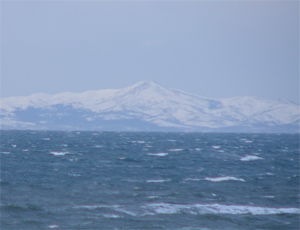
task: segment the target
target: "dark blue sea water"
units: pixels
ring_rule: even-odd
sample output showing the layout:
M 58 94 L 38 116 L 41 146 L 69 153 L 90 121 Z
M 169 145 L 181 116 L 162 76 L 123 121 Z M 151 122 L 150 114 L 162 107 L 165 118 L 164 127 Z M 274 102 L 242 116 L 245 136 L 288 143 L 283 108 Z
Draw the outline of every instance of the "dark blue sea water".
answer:
M 299 134 L 220 134 L 188 133 L 67 132 L 17 131 L 1 131 L 1 229 L 185 229 L 299 229 Z

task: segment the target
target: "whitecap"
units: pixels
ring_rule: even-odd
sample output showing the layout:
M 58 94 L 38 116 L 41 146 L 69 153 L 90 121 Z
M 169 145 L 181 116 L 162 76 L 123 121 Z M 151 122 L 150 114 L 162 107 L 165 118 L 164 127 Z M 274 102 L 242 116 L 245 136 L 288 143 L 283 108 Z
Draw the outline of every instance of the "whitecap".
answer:
M 56 156 L 63 156 L 67 154 L 69 154 L 69 152 L 61 152 L 53 151 L 50 153 Z
M 126 209 L 127 208 L 123 205 L 78 205 L 80 206 L 76 206 L 73 208 L 80 209 L 85 209 L 92 210 L 104 208 L 112 209 L 112 210 L 123 213 L 133 216 L 137 216 L 137 213 L 131 211 Z M 109 215 L 111 215 L 110 213 Z
M 1 154 L 10 154 L 10 152 L 8 151 L 5 151 L 1 152 Z
M 197 178 L 186 178 L 182 180 L 186 181 L 200 181 L 203 179 Z
M 93 210 L 99 208 L 107 208 L 112 210 L 115 212 L 124 213 L 131 216 L 164 215 L 171 215 L 183 213 L 187 214 L 198 215 L 216 214 L 237 215 L 241 215 L 245 214 L 252 215 L 265 215 L 288 214 L 300 214 L 300 208 L 288 207 L 281 208 L 263 207 L 256 206 L 234 205 L 210 204 L 181 204 L 159 203 L 149 203 L 139 206 L 134 205 L 134 211 L 132 210 L 133 206 L 121 205 L 85 205 L 75 206 L 74 208 L 86 209 Z M 103 215 L 108 218 L 118 218 L 123 217 L 117 214 L 108 213 Z
M 161 157 L 169 155 L 167 154 L 169 153 L 165 153 L 161 152 L 163 153 L 149 153 L 146 155 L 155 156 L 160 156 Z
M 106 218 L 114 219 L 121 218 L 122 218 L 122 216 L 114 214 L 104 214 L 103 216 Z
M 252 143 L 254 141 L 250 140 L 246 140 L 243 142 L 248 143 Z
M 79 173 L 68 173 L 69 176 L 78 177 L 82 175 Z
M 169 149 L 169 151 L 176 152 L 183 151 L 185 149 L 176 148 L 174 149 Z
M 80 205 L 73 207 L 76 209 L 85 209 L 92 210 L 100 208 L 108 208 L 115 209 L 120 207 L 120 205 Z
M 160 196 L 147 196 L 148 199 L 155 199 L 160 198 Z
M 252 143 L 253 141 L 254 140 L 250 140 L 243 138 L 241 138 L 240 141 L 243 141 L 245 143 Z
M 60 226 L 56 225 L 49 225 L 48 227 L 52 229 L 53 228 L 58 228 Z
M 160 203 L 151 203 L 153 204 L 148 204 L 144 206 L 144 207 L 150 211 L 154 212 L 152 215 L 155 213 L 158 214 L 176 214 L 181 212 L 181 211 L 190 209 L 189 206 L 189 205 L 180 204 L 176 204 Z M 149 214 L 151 215 L 151 212 L 147 214 Z
M 113 209 L 116 211 L 121 212 L 127 214 L 131 216 L 137 216 L 137 213 L 132 211 L 130 211 L 126 209 L 123 207 L 117 207 Z
M 262 196 L 265 198 L 271 199 L 275 198 L 275 196 Z
M 280 208 L 258 207 L 253 206 L 233 205 L 209 204 L 180 204 L 158 203 L 151 203 L 153 204 L 148 204 L 143 207 L 148 211 L 147 215 L 162 214 L 170 214 L 185 213 L 197 215 L 206 214 L 225 214 L 238 215 L 242 214 L 261 215 L 270 215 L 287 213 L 290 214 L 299 214 L 300 210 L 297 208 Z
M 210 178 L 206 177 L 205 180 L 213 182 L 217 182 L 228 181 L 240 181 L 245 182 L 245 180 L 243 179 L 230 176 L 226 176 L 222 177 Z
M 155 179 L 157 180 L 152 179 L 150 180 L 146 180 L 147 183 L 161 183 L 171 181 L 171 179 Z
M 239 159 L 242 161 L 250 161 L 257 160 L 261 160 L 264 158 L 260 157 L 251 155 L 247 155 Z
M 210 205 L 196 205 L 197 208 L 203 212 L 207 213 L 207 212 L 211 213 L 220 214 L 233 214 L 237 215 L 242 214 L 263 215 L 280 214 L 285 213 L 289 213 L 293 214 L 299 213 L 299 209 L 297 208 L 278 208 L 258 207 L 252 206 L 232 205 L 227 205 L 214 204 Z
M 212 148 L 217 149 L 221 148 L 221 146 L 217 145 L 213 146 L 212 147 Z
M 141 140 L 134 140 L 136 141 L 131 141 L 131 143 L 145 144 L 145 141 Z

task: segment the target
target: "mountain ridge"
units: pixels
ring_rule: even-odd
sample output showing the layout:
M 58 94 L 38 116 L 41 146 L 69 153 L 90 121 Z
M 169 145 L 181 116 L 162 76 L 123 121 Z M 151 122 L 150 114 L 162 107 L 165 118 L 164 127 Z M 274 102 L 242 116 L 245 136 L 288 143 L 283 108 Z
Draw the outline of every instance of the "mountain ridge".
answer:
M 65 92 L 53 95 L 41 93 L 35 94 L 25 97 L 13 97 L 1 99 L 0 115 L 1 121 L 1 129 L 27 129 L 90 130 L 123 131 L 155 131 L 216 132 L 275 132 L 299 132 L 300 109 L 298 105 L 286 101 L 276 100 L 269 100 L 253 97 L 241 97 L 214 99 L 167 88 L 152 81 L 143 81 L 121 89 L 92 90 L 80 93 Z

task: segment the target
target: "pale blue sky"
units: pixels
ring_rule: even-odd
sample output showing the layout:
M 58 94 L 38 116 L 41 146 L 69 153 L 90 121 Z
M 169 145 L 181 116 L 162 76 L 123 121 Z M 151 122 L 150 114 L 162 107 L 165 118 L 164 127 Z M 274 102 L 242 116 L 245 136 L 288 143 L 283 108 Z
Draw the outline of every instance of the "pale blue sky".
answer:
M 122 88 L 143 80 L 152 80 L 162 85 L 207 97 L 216 98 L 242 96 L 253 96 L 271 99 L 286 99 L 299 103 L 299 1 L 212 1 L 87 1 L 1 1 L 1 97 L 16 96 L 24 96 L 39 92 L 53 94 L 65 91 L 79 92 L 110 88 Z

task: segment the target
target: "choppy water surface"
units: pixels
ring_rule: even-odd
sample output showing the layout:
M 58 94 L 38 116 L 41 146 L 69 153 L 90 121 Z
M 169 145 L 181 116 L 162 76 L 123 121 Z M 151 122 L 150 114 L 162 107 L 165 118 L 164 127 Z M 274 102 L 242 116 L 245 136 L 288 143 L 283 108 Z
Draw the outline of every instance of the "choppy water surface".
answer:
M 165 133 L 71 132 L 5 131 L 1 131 L 1 229 L 299 229 L 299 135 L 279 134 L 233 134 Z

